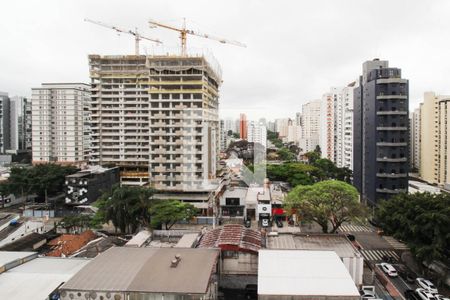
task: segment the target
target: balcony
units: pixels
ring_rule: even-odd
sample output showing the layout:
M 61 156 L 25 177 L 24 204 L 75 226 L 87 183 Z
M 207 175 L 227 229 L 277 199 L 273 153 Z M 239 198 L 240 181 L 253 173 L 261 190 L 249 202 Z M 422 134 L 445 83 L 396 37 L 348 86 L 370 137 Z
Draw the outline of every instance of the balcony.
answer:
M 407 158 L 406 157 L 400 158 L 392 158 L 384 157 L 382 158 L 377 158 L 377 162 L 406 162 L 407 160 Z
M 405 189 L 393 189 L 381 188 L 383 189 L 378 188 L 377 187 L 376 192 L 379 193 L 396 194 L 405 192 L 406 194 L 407 190 Z
M 407 146 L 407 143 L 405 142 L 377 142 L 376 145 L 379 146 L 396 147 L 403 146 Z
M 406 173 L 377 173 L 376 176 L 382 178 L 405 178 L 409 175 Z
M 376 82 L 378 84 L 386 84 L 397 83 L 401 83 L 406 84 L 407 82 L 407 80 L 406 79 L 398 78 L 386 78 L 382 79 L 377 79 Z
M 166 172 L 167 171 L 166 167 L 158 166 L 159 167 L 155 167 L 155 172 Z
M 394 127 L 390 126 L 379 126 L 375 128 L 380 131 L 406 131 L 407 129 L 407 127 L 403 126 L 398 126 Z
M 406 95 L 379 95 L 375 97 L 377 98 L 375 99 L 380 100 L 407 100 L 408 96 Z
M 377 111 L 376 115 L 406 115 L 409 113 L 406 111 Z
M 163 175 L 157 175 L 154 177 L 156 181 L 163 181 L 167 179 L 167 177 Z

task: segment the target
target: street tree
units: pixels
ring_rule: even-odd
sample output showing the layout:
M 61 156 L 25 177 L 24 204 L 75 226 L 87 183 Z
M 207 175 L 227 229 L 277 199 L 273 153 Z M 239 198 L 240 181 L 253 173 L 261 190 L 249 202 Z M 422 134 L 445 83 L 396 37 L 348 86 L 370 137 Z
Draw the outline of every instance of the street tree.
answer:
M 93 219 L 93 226 L 99 226 L 105 223 L 112 222 L 116 229 L 118 229 L 123 233 L 134 233 L 138 228 L 143 227 L 149 228 L 151 217 L 149 209 L 154 201 L 153 198 L 154 190 L 149 188 L 141 187 L 131 187 L 123 186 L 121 187 L 117 185 L 112 190 L 104 192 L 102 196 L 93 204 L 99 209 Z
M 312 221 L 320 225 L 324 233 L 335 233 L 343 223 L 363 217 L 366 215 L 365 207 L 359 202 L 357 190 L 351 185 L 341 181 L 333 180 L 322 181 L 308 186 L 300 185 L 294 188 L 287 196 L 284 205 L 285 209 L 291 214 L 295 212 L 300 219 L 307 221 Z M 330 224 L 332 228 L 329 230 Z
M 171 199 L 173 200 L 160 200 L 151 207 L 150 207 L 149 211 L 151 215 L 151 224 L 153 228 L 157 228 L 163 225 L 166 230 L 169 230 L 176 222 L 184 220 L 189 220 L 193 218 L 197 213 L 197 209 L 193 205 L 177 200 Z
M 289 149 L 285 147 L 281 147 L 277 152 L 278 157 L 280 160 L 287 161 L 292 161 L 296 159 L 295 153 L 291 152 L 290 149 Z
M 407 243 L 415 257 L 420 262 L 431 262 L 436 259 L 445 263 L 450 263 L 450 195 L 446 193 L 439 194 L 421 193 L 410 194 L 402 193 L 380 203 L 376 211 L 376 217 L 382 228 L 385 232 Z

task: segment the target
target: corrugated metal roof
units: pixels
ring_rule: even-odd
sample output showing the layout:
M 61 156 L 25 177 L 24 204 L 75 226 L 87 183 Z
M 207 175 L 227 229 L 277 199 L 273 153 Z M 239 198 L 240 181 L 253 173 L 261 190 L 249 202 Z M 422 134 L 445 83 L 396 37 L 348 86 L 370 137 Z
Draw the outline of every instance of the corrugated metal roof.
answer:
M 131 239 L 125 244 L 125 246 L 130 247 L 140 247 L 151 237 L 151 233 L 147 230 L 143 230 L 138 233 Z
M 184 234 L 182 237 L 175 246 L 175 248 L 192 248 L 197 240 L 199 236 L 199 234 L 197 233 L 187 233 L 189 234 Z
M 92 230 L 88 230 L 80 234 L 64 234 L 48 242 L 48 245 L 52 247 L 52 250 L 45 255 L 54 257 L 67 256 L 73 254 L 84 246 L 90 241 L 96 239 L 96 235 Z
M 218 255 L 217 249 L 147 248 L 113 247 L 97 257 L 60 288 L 64 290 L 85 291 L 109 291 L 155 293 L 161 292 L 166 293 L 185 293 L 202 294 L 206 292 Z M 171 262 L 177 253 L 181 255 L 181 260 L 176 268 L 171 268 Z
M 346 299 L 359 299 L 359 293 L 348 271 L 340 259 L 334 251 L 283 250 L 262 250 L 259 252 L 258 275 L 258 295 L 271 295 L 278 296 L 282 295 L 299 296 L 303 295 L 310 296 L 335 296 L 346 297 Z
M 268 237 L 268 248 L 273 249 L 288 249 L 311 250 L 331 250 L 336 252 L 338 256 L 342 258 L 347 257 L 353 257 L 358 256 L 358 250 L 356 250 L 352 244 L 344 235 L 330 234 L 280 234 L 277 236 L 272 236 Z
M 254 252 L 258 252 L 261 247 L 261 243 L 262 237 L 260 232 L 252 229 L 245 228 L 244 226 L 237 224 L 228 224 L 220 228 L 215 229 L 207 232 L 203 236 L 200 241 L 199 248 L 223 248 L 228 245 L 235 246 L 245 251 L 245 250 Z

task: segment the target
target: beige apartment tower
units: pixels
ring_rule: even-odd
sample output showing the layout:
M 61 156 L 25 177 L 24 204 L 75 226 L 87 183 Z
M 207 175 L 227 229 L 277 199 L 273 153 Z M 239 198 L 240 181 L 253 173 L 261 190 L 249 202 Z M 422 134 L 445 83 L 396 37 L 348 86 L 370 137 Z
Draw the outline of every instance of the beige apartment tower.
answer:
M 90 126 L 90 121 L 89 102 L 90 98 L 89 85 L 82 83 L 43 83 L 41 87 L 32 89 L 31 107 L 32 153 L 32 160 L 33 164 L 46 163 L 71 164 L 71 165 L 82 166 L 87 164 L 89 152 Z
M 433 184 L 437 184 L 442 186 L 450 184 L 450 96 L 437 95 L 431 91 L 424 94 L 424 101 L 420 107 L 420 174 L 423 180 Z
M 92 85 L 92 142 L 91 163 L 103 165 L 113 164 L 121 167 L 121 184 L 143 186 L 149 184 L 158 190 L 172 192 L 201 191 L 210 179 L 215 179 L 219 140 L 218 100 L 221 77 L 220 68 L 213 61 L 202 56 L 146 56 L 142 55 L 108 56 L 90 55 L 89 60 Z

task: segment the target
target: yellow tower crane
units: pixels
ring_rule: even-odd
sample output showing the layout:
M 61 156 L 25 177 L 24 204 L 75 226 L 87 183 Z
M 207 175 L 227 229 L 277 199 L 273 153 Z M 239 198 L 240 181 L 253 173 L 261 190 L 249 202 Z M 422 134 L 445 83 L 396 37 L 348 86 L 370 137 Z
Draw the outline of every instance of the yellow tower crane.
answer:
M 187 50 L 186 46 L 187 42 L 187 36 L 188 34 L 204 38 L 215 40 L 221 43 L 236 45 L 234 46 L 246 47 L 246 45 L 240 42 L 227 40 L 222 38 L 207 34 L 196 32 L 192 30 L 186 28 L 185 20 L 183 23 L 183 27 L 179 28 L 168 25 L 152 20 L 150 20 L 149 23 L 151 28 L 159 27 L 168 29 L 176 31 L 180 33 L 181 47 L 181 56 L 187 56 Z
M 155 39 L 143 36 L 138 32 L 137 27 L 134 31 L 132 30 L 123 29 L 116 26 L 109 25 L 101 22 L 88 19 L 84 19 L 84 21 L 88 22 L 107 28 L 115 30 L 116 32 L 129 34 L 134 36 L 135 38 L 135 54 L 139 56 L 139 44 L 142 39 L 148 40 L 159 44 L 163 44 L 162 43 L 159 39 Z

